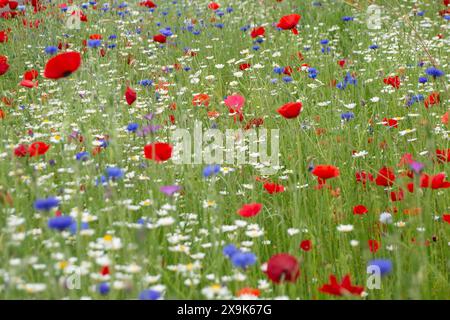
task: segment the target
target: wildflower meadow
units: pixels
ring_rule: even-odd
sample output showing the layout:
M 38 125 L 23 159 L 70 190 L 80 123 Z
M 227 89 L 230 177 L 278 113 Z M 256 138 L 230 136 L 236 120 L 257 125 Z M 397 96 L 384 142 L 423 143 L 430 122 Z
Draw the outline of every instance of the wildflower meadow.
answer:
M 0 0 L 0 285 L 0 299 L 199 299 L 379 300 L 402 299 L 450 299 L 450 165 L 449 112 L 450 0 L 343 1 L 339 0 L 136 0 L 122 1 Z

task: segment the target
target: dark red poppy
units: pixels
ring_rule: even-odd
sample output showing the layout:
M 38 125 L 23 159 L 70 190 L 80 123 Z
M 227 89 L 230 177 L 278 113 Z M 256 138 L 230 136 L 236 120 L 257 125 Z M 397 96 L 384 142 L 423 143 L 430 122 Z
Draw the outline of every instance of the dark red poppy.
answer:
M 375 180 L 375 182 L 377 185 L 386 187 L 388 186 L 392 186 L 394 182 L 396 179 L 396 177 L 392 169 L 390 168 L 384 167 L 380 169 L 377 176 Z
M 426 108 L 429 108 L 429 106 L 440 103 L 440 96 L 439 92 L 433 92 L 424 100 L 424 104 Z
M 24 157 L 28 155 L 28 146 L 24 145 L 25 144 L 20 144 L 19 146 L 14 149 L 14 155 L 17 157 Z
M 365 185 L 367 181 L 367 180 L 371 181 L 375 180 L 374 179 L 373 175 L 364 171 L 358 171 L 360 172 L 356 172 L 355 177 L 356 177 L 356 181 L 359 182 L 363 183 Z
M 400 188 L 398 191 L 391 191 L 390 194 L 390 198 L 392 202 L 401 201 L 404 199 L 404 193 L 403 189 Z
M 0 33 L 0 43 L 5 43 L 9 40 L 8 39 L 7 31 L 3 30 L 1 30 Z
M 383 118 L 383 125 L 390 127 L 397 128 L 398 126 L 398 121 L 394 119 Z
M 107 275 L 111 274 L 110 273 L 110 269 L 108 265 L 104 265 L 104 267 L 103 265 L 100 271 L 100 274 L 104 276 Z
M 268 261 L 266 273 L 269 279 L 273 282 L 277 284 L 284 281 L 291 282 L 295 282 L 300 275 L 299 264 L 296 258 L 288 254 L 284 253 L 280 253 L 272 256 Z
M 138 4 L 141 6 L 143 6 L 149 8 L 153 8 L 157 7 L 155 3 L 149 0 L 145 1 L 142 1 Z
M 353 214 L 356 215 L 363 215 L 367 213 L 368 213 L 368 209 L 363 205 L 357 205 L 353 207 Z
M 330 275 L 329 279 L 329 283 L 322 286 L 319 290 L 320 292 L 328 294 L 337 296 L 350 295 L 356 295 L 360 296 L 364 290 L 364 288 L 360 286 L 354 286 L 351 284 L 350 275 L 345 275 L 340 284 L 339 282 L 338 284 L 336 276 Z
M 255 216 L 260 212 L 262 208 L 262 204 L 258 203 L 251 203 L 249 204 L 244 204 L 237 212 L 240 216 L 248 218 L 251 217 Z
M 338 61 L 338 65 L 342 68 L 344 68 L 346 62 L 347 61 L 343 59 Z
M 4 74 L 8 71 L 9 67 L 8 61 L 6 56 L 0 55 L 0 76 Z
M 80 53 L 76 52 L 65 52 L 57 55 L 48 60 L 44 70 L 44 77 L 51 79 L 58 79 L 66 77 L 70 75 L 74 72 L 80 67 L 81 63 L 81 57 Z
M 293 30 L 291 31 L 295 34 L 298 34 L 296 27 L 301 17 L 299 14 L 291 14 L 282 17 L 276 26 L 284 30 Z
M 293 72 L 293 68 L 289 66 L 288 66 L 284 68 L 283 73 L 284 74 L 288 75 L 289 77 L 292 73 Z
M 194 96 L 192 100 L 192 105 L 195 106 L 203 106 L 207 107 L 209 106 L 210 98 L 207 94 L 202 94 L 204 93 L 195 95 Z
M 312 246 L 312 241 L 310 240 L 304 240 L 300 243 L 300 247 L 302 250 L 307 252 L 311 250 Z
M 266 191 L 270 194 L 279 193 L 284 192 L 285 189 L 283 185 L 278 184 L 274 183 L 265 183 L 263 186 Z
M 154 41 L 160 43 L 166 43 L 166 41 L 167 37 L 162 34 L 156 34 L 158 35 L 154 35 L 153 38 Z
M 265 34 L 265 28 L 263 27 L 257 27 L 253 29 L 252 29 L 251 33 L 251 37 L 254 38 L 261 36 L 264 36 Z
M 438 160 L 438 161 L 443 162 L 450 162 L 450 147 L 449 149 L 444 150 L 446 149 L 439 150 L 441 149 L 436 149 L 435 154 L 436 152 L 436 156 Z
M 239 65 L 239 69 L 242 71 L 243 71 L 251 67 L 251 64 L 247 63 L 243 63 Z
M 278 109 L 277 108 L 277 112 L 285 118 L 288 119 L 296 118 L 299 115 L 302 108 L 302 103 L 300 102 L 292 102 L 285 104 Z
M 220 5 L 219 4 L 215 2 L 212 2 L 208 4 L 208 8 L 215 11 L 216 10 L 220 8 Z
M 125 97 L 128 105 L 132 105 L 135 101 L 137 97 L 136 91 L 131 88 L 132 87 L 127 86 L 127 88 L 125 92 Z
M 380 246 L 380 244 L 377 240 L 371 239 L 367 241 L 369 242 L 368 243 L 370 252 L 375 253 L 379 250 Z
M 28 80 L 33 80 L 37 78 L 39 74 L 37 70 L 31 69 L 33 70 L 26 71 L 23 76 L 23 79 Z
M 39 156 L 39 155 L 43 155 L 47 152 L 50 147 L 50 145 L 40 141 L 39 141 L 31 144 L 28 148 L 28 153 L 30 157 Z
M 166 143 L 157 142 L 155 143 L 149 144 L 144 147 L 144 154 L 146 159 L 154 160 L 154 161 L 158 162 L 162 162 L 166 161 L 171 158 L 172 154 L 172 150 L 173 148 L 170 144 Z
M 443 214 L 442 218 L 443 220 L 444 221 L 450 224 L 450 214 Z
M 392 86 L 393 87 L 397 89 L 400 87 L 400 78 L 397 76 L 390 77 L 384 78 L 383 81 L 384 83 Z

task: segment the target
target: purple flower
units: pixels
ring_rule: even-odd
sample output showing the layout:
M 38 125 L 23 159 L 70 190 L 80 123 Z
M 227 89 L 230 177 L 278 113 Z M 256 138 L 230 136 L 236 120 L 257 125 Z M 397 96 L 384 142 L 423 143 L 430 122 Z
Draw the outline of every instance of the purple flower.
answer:
M 409 164 L 409 165 L 412 171 L 413 170 L 416 174 L 420 174 L 424 167 L 424 164 L 419 162 L 413 161 Z
M 160 187 L 160 191 L 169 196 L 171 196 L 175 193 L 181 190 L 182 188 L 180 186 L 174 185 L 167 185 L 169 186 L 164 186 Z

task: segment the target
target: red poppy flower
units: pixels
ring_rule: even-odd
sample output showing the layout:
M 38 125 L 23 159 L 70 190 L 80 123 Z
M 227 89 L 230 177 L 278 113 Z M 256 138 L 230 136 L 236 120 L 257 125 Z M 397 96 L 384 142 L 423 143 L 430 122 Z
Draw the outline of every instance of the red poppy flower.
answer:
M 9 1 L 9 7 L 11 10 L 15 10 L 18 6 L 19 3 L 16 1 Z
M 158 35 L 153 36 L 153 40 L 156 42 L 161 43 L 166 43 L 166 41 L 167 37 L 161 34 L 156 34 Z
M 260 290 L 259 290 L 255 288 L 241 288 L 236 294 L 237 298 L 238 297 L 246 295 L 251 295 L 257 297 L 261 296 L 260 295 Z
M 450 224 L 450 214 L 443 214 L 442 218 L 443 220 L 444 221 Z
M 23 157 L 27 156 L 28 152 L 28 147 L 26 145 L 22 144 L 19 145 L 19 146 L 14 149 L 14 155 L 17 157 Z
M 38 81 L 32 82 L 34 81 L 28 80 L 23 79 L 19 84 L 24 87 L 29 88 L 38 87 Z
M 312 241 L 310 240 L 303 240 L 300 244 L 300 248 L 305 251 L 306 251 L 306 252 L 311 250 L 312 246 Z
M 243 217 L 249 218 L 250 217 L 256 216 L 261 210 L 262 208 L 262 204 L 258 203 L 252 203 L 248 204 L 245 204 L 239 209 L 237 213 Z
M 100 40 L 102 39 L 102 35 L 100 34 L 91 34 L 89 37 L 90 40 Z
M 383 125 L 386 126 L 396 128 L 398 127 L 398 121 L 394 119 L 383 118 Z
M 400 86 L 400 78 L 397 76 L 392 77 L 384 78 L 383 82 L 386 84 L 390 85 L 395 88 L 398 89 Z
M 346 61 L 347 60 L 340 60 L 339 59 L 338 64 L 341 68 L 344 68 Z
M 286 66 L 283 71 L 283 74 L 285 74 L 289 76 L 292 74 L 293 70 L 293 68 L 289 66 Z
M 251 64 L 246 63 L 241 63 L 243 64 L 240 64 L 239 68 L 242 72 L 243 71 L 251 67 Z
M 373 175 L 364 171 L 359 171 L 361 172 L 356 172 L 355 177 L 357 182 L 361 182 L 365 185 L 367 181 L 367 180 L 371 181 L 375 180 L 374 179 Z
M 433 92 L 424 100 L 424 104 L 426 108 L 429 108 L 430 105 L 439 104 L 440 102 L 440 94 L 437 92 Z
M 162 162 L 166 161 L 171 158 L 172 155 L 172 151 L 173 147 L 169 144 L 167 143 L 163 143 L 157 142 L 155 143 L 149 144 L 144 147 L 144 154 L 146 159 L 154 160 L 154 161 L 158 162 Z
M 127 88 L 125 92 L 125 97 L 128 105 L 132 105 L 135 101 L 137 97 L 136 91 L 131 88 L 132 87 L 127 86 Z
M 220 8 L 220 5 L 219 4 L 215 2 L 212 2 L 208 4 L 208 8 L 215 11 L 216 10 Z
M 272 256 L 268 261 L 266 273 L 268 277 L 271 281 L 275 283 L 279 283 L 284 281 L 291 282 L 295 282 L 298 278 L 300 274 L 299 266 L 298 262 L 296 258 L 288 254 L 284 253 L 280 253 Z
M 33 70 L 26 71 L 23 76 L 23 79 L 28 80 L 33 80 L 37 78 L 39 74 L 37 70 L 31 69 Z
M 105 265 L 104 267 L 103 265 L 100 271 L 100 274 L 104 276 L 107 275 L 111 274 L 110 273 L 110 271 L 109 266 Z
M 65 52 L 57 55 L 48 60 L 44 70 L 44 77 L 51 79 L 58 79 L 69 76 L 79 68 L 81 64 L 81 57 L 80 53 L 76 52 Z
M 282 17 L 276 26 L 284 30 L 293 30 L 291 31 L 295 34 L 298 34 L 296 27 L 301 17 L 299 14 L 291 14 Z
M 319 290 L 320 292 L 328 294 L 337 296 L 350 295 L 356 295 L 360 296 L 363 292 L 364 288 L 360 286 L 354 286 L 351 284 L 350 275 L 345 275 L 340 284 L 337 281 L 336 276 L 330 274 L 329 281 L 330 283 L 322 286 Z
M 8 71 L 9 67 L 8 61 L 6 56 L 0 55 L 0 76 L 4 74 Z
M 207 107 L 209 106 L 210 98 L 207 94 L 198 94 L 194 96 L 192 100 L 192 105 L 195 106 L 203 106 Z
M 391 168 L 383 167 L 384 168 L 380 169 L 376 178 L 375 181 L 377 185 L 386 187 L 388 186 L 392 186 L 396 178 L 396 177 L 392 169 Z
M 368 213 L 368 209 L 363 205 L 357 205 L 353 207 L 353 214 L 356 215 L 363 215 L 367 213 Z
M 265 34 L 265 28 L 263 27 L 257 27 L 253 29 L 252 29 L 251 33 L 251 37 L 254 38 L 258 37 L 259 36 L 264 36 Z
M 1 30 L 0 33 L 0 43 L 5 43 L 9 40 L 8 39 L 7 31 L 3 30 Z
M 380 243 L 376 240 L 371 239 L 367 241 L 369 242 L 368 243 L 370 252 L 375 253 L 379 250 L 380 246 Z
M 138 4 L 141 6 L 143 6 L 149 8 L 153 8 L 157 7 L 155 3 L 149 0 L 145 1 L 142 1 Z
M 28 153 L 30 157 L 38 156 L 39 155 L 43 155 L 47 152 L 50 147 L 51 146 L 43 142 L 38 141 L 31 144 L 28 149 Z
M 285 104 L 278 109 L 277 108 L 277 112 L 285 118 L 288 119 L 296 118 L 299 115 L 302 108 L 302 103 L 300 102 L 292 102 Z
M 448 111 L 442 116 L 441 120 L 442 124 L 448 124 Z
M 338 168 L 334 166 L 330 165 L 316 165 L 312 171 L 312 174 L 318 177 L 319 183 L 320 184 L 324 184 L 326 180 L 331 178 L 338 177 L 340 173 Z
M 420 183 L 420 187 L 423 188 L 430 188 L 434 189 L 449 188 L 450 186 L 450 182 L 446 181 L 444 181 L 446 177 L 445 173 L 442 172 L 435 175 L 430 177 L 430 176 L 426 174 L 422 174 L 421 176 Z
M 450 148 L 445 150 L 444 149 L 440 150 L 441 149 L 436 149 L 436 155 L 437 159 L 441 162 L 450 162 Z
M 391 191 L 390 196 L 390 198 L 392 202 L 401 201 L 404 199 L 404 193 L 403 189 L 399 188 L 401 189 L 397 191 Z
M 285 189 L 283 185 L 278 184 L 274 183 L 265 183 L 263 186 L 266 191 L 270 194 L 278 193 L 283 192 L 284 192 Z

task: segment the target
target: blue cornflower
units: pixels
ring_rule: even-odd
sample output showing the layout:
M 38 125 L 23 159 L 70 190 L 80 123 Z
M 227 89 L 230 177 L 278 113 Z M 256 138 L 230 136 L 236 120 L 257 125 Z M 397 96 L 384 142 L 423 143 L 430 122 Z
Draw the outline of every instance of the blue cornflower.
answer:
M 293 81 L 293 78 L 289 76 L 285 76 L 281 79 L 286 83 L 289 83 Z
M 57 217 L 50 218 L 48 221 L 48 226 L 51 230 L 52 229 L 59 231 L 62 231 L 70 227 L 74 221 L 74 219 L 70 216 L 55 216 Z
M 355 19 L 353 17 L 349 16 L 344 16 L 343 18 L 342 16 L 342 21 L 346 21 L 345 22 L 349 21 L 353 21 Z
M 220 17 L 221 17 L 226 13 L 222 12 L 224 11 L 219 10 L 215 11 L 215 14 Z
M 326 45 L 330 42 L 329 41 L 328 39 L 324 39 L 320 41 L 320 44 L 322 45 Z
M 92 48 L 96 48 L 100 46 L 101 44 L 101 40 L 99 39 L 89 39 L 87 43 L 88 47 Z
M 37 210 L 42 210 L 47 211 L 53 208 L 58 206 L 60 201 L 55 197 L 48 197 L 50 198 L 40 199 L 36 200 L 34 203 L 34 208 Z
M 275 67 L 273 70 L 274 73 L 278 74 L 282 74 L 284 70 L 284 68 L 279 67 Z
M 149 289 L 151 290 L 144 290 L 140 292 L 139 297 L 140 300 L 156 300 L 160 298 L 161 294 L 159 291 L 153 290 Z
M 260 37 L 256 39 L 255 42 L 260 44 L 261 43 L 265 42 L 264 41 L 264 38 Z
M 153 83 L 153 81 L 148 79 L 143 79 L 145 80 L 140 80 L 139 83 L 140 85 L 145 86 L 151 86 Z
M 345 112 L 347 113 L 342 113 L 341 115 L 341 119 L 347 121 L 348 121 L 354 118 L 354 113 L 350 112 Z
M 214 25 L 216 26 L 214 27 L 216 27 L 220 29 L 221 29 L 225 26 L 224 25 L 223 23 L 218 23 Z
M 314 79 L 317 77 L 318 71 L 314 68 L 309 68 L 308 71 L 308 77 Z
M 89 159 L 89 152 L 83 151 L 84 152 L 80 152 L 76 154 L 76 160 L 81 161 L 85 161 Z
M 226 11 L 228 12 L 226 13 L 230 13 L 234 11 L 235 10 L 231 7 L 227 7 Z
M 368 47 L 373 50 L 380 48 L 379 47 L 379 46 L 375 44 L 372 45 Z
M 322 53 L 329 53 L 331 50 L 331 48 L 327 46 L 328 47 L 322 47 L 321 50 Z
M 167 37 L 172 36 L 173 34 L 170 27 L 165 27 L 167 28 L 160 29 L 159 32 L 160 33 Z
M 246 32 L 250 29 L 250 25 L 247 25 L 240 28 L 240 30 L 244 32 Z
M 385 259 L 377 259 L 369 261 L 368 266 L 376 266 L 379 268 L 381 276 L 382 275 L 386 275 L 392 272 L 393 266 L 391 260 Z
M 420 82 L 418 83 L 423 83 L 421 84 L 428 82 L 428 78 L 426 77 L 419 77 L 418 81 Z
M 223 248 L 223 254 L 229 258 L 230 258 L 235 254 L 239 252 L 240 252 L 238 248 L 236 248 L 236 246 L 232 244 L 229 244 Z
M 127 131 L 132 132 L 137 132 L 135 131 L 139 128 L 139 124 L 137 123 L 130 123 L 129 125 L 128 123 L 127 130 Z
M 247 267 L 252 265 L 256 263 L 256 258 L 255 254 L 246 252 L 238 252 L 231 257 L 231 262 L 232 262 L 234 266 L 239 267 L 243 269 L 246 269 Z
M 426 11 L 421 11 L 416 13 L 418 14 L 416 15 L 420 16 L 424 16 L 424 15 Z
M 115 34 L 111 34 L 108 39 L 111 40 L 113 40 L 117 38 L 117 35 Z
M 203 176 L 206 177 L 210 177 L 210 176 L 218 174 L 220 171 L 220 165 L 216 164 L 217 165 L 209 165 L 204 168 L 203 172 Z
M 110 289 L 110 287 L 108 283 L 104 282 L 103 282 L 99 284 L 97 288 L 99 293 L 102 295 L 105 295 L 109 293 Z
M 252 50 L 256 51 L 260 49 L 260 46 L 256 45 L 255 44 L 252 48 Z
M 51 55 L 53 55 L 57 53 L 58 49 L 56 46 L 47 46 L 45 49 L 45 53 Z
M 430 67 L 425 70 L 425 73 L 430 76 L 433 76 L 434 78 L 443 76 L 444 74 L 444 72 L 434 67 Z
M 108 178 L 112 178 L 114 179 L 121 178 L 123 176 L 123 172 L 122 169 L 115 167 L 109 167 L 106 169 L 106 173 L 108 177 Z

